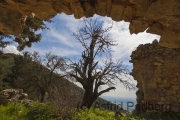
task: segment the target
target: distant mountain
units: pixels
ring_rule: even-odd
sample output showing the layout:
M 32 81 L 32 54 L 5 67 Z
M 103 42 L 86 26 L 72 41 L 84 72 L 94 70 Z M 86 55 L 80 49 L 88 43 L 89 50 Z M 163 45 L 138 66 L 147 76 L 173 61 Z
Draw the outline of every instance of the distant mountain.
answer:
M 102 96 L 102 98 L 107 100 L 111 102 L 120 106 L 122 106 L 123 109 L 128 111 L 131 112 L 132 112 L 133 109 L 135 109 L 136 101 L 136 99 L 132 98 L 128 98 L 116 97 Z

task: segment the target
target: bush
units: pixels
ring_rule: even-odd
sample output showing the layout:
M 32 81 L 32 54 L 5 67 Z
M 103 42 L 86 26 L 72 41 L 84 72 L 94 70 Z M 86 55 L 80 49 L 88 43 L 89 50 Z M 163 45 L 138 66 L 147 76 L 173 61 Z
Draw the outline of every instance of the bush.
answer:
M 56 116 L 57 118 L 56 113 L 57 113 L 55 109 L 50 106 L 52 105 L 46 104 L 42 104 L 37 102 L 33 102 L 31 107 L 28 107 L 23 104 L 19 103 L 9 103 L 6 105 L 0 105 L 0 120 L 55 120 Z
M 68 118 L 71 120 L 147 120 L 151 119 L 156 120 L 171 120 L 180 119 L 180 117 L 178 113 L 166 112 L 167 113 L 156 114 L 149 116 L 145 116 L 145 114 L 134 111 L 129 115 L 125 115 L 123 114 L 122 116 L 118 115 L 116 116 L 114 112 L 106 110 L 102 110 L 98 108 L 92 108 L 88 110 L 89 109 L 83 108 L 83 109 L 78 111 L 74 111 L 74 109 L 69 109 L 67 110 L 71 110 L 69 111 L 66 110 L 68 109 L 63 109 L 60 110 L 56 108 L 55 110 L 55 106 L 51 104 L 43 104 L 38 102 L 34 102 L 31 104 L 33 105 L 28 107 L 21 103 L 9 103 L 6 105 L 0 105 L 0 120 L 60 120 L 58 119 L 68 120 Z M 69 115 L 63 115 L 67 112 L 69 113 L 67 114 Z M 59 116 L 56 115 L 59 114 Z M 72 113 L 71 115 L 69 114 Z M 72 115 L 72 119 L 71 117 Z
M 148 114 L 143 113 L 145 112 L 141 112 L 134 110 L 128 117 L 134 118 L 136 120 L 179 120 L 180 118 L 180 117 L 179 113 L 169 112 L 156 113 L 152 114 L 154 113 Z
M 50 104 L 46 104 L 35 102 L 34 102 L 32 106 L 33 107 L 30 107 L 28 112 L 26 116 L 28 120 L 51 120 L 55 119 L 57 111 L 56 113 L 56 111 Z
M 10 103 L 6 105 L 0 105 L 0 116 L 1 120 L 23 120 L 28 112 L 28 108 L 26 107 L 25 106 L 25 105 L 18 103 Z
M 133 111 L 132 113 L 128 115 L 124 115 L 124 113 L 121 117 L 120 115 L 116 116 L 114 112 L 106 110 L 101 110 L 97 108 L 95 109 L 92 108 L 89 110 L 85 108 L 86 109 L 80 110 L 81 111 L 75 113 L 73 118 L 71 119 L 74 120 L 179 120 L 180 118 L 178 114 L 177 113 L 167 112 L 169 113 L 165 112 L 167 113 L 156 114 L 148 116 L 143 113 L 137 112 L 138 111 Z
M 71 119 L 76 120 L 122 120 L 120 119 L 124 116 L 121 117 L 120 115 L 116 116 L 115 117 L 115 113 L 111 111 L 105 110 L 101 110 L 98 108 L 92 109 L 94 108 L 89 109 L 89 110 L 85 108 L 83 110 L 79 110 L 81 111 L 75 113 L 73 118 Z

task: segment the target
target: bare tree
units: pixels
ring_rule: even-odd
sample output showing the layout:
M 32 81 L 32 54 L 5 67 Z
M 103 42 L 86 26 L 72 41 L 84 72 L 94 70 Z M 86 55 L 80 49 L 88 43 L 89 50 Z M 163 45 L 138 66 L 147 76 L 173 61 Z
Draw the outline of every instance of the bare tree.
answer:
M 65 62 L 64 58 L 48 53 L 43 57 L 40 56 L 38 52 L 31 53 L 27 52 L 25 52 L 23 56 L 17 56 L 14 61 L 14 65 L 12 68 L 12 74 L 9 75 L 10 80 L 14 80 L 11 82 L 10 82 L 13 87 L 18 87 L 29 93 L 40 97 L 39 101 L 42 102 L 44 102 L 46 97 L 48 96 L 48 98 L 52 97 L 53 92 L 59 87 L 59 80 L 61 80 L 63 76 L 61 73 L 65 68 L 64 67 Z
M 46 92 L 50 97 L 53 90 L 51 89 L 57 87 L 59 86 L 56 86 L 58 82 L 56 81 L 63 77 L 64 76 L 60 74 L 65 68 L 64 66 L 65 62 L 64 58 L 60 57 L 59 57 L 56 55 L 51 54 L 50 52 L 45 55 L 44 59 L 41 58 L 37 52 L 34 52 L 32 55 L 31 53 L 32 61 L 34 61 L 35 66 L 39 71 L 34 74 L 33 79 L 36 83 L 40 91 L 41 99 L 40 97 L 40 102 L 44 102 Z
M 82 85 L 85 91 L 81 107 L 84 106 L 88 108 L 90 108 L 95 100 L 101 95 L 106 92 L 116 89 L 115 86 L 118 82 L 118 81 L 126 86 L 127 88 L 132 89 L 134 88 L 134 84 L 129 81 L 129 78 L 127 78 L 128 72 L 126 68 L 121 60 L 119 60 L 116 62 L 113 61 L 111 55 L 112 50 L 111 49 L 112 46 L 116 46 L 115 41 L 111 39 L 107 33 L 111 30 L 112 26 L 108 27 L 104 29 L 103 26 L 103 22 L 100 22 L 96 20 L 89 19 L 83 19 L 82 24 L 83 22 L 83 26 L 80 30 L 79 28 L 76 34 L 75 32 L 73 35 L 78 41 L 82 46 L 85 49 L 83 50 L 81 59 L 77 62 L 70 60 L 71 62 L 69 66 L 70 70 L 69 69 L 68 75 L 73 78 Z M 99 61 L 96 59 L 104 56 L 107 56 L 105 60 L 103 61 Z M 108 85 L 108 88 L 105 89 L 100 91 L 100 87 L 104 85 Z

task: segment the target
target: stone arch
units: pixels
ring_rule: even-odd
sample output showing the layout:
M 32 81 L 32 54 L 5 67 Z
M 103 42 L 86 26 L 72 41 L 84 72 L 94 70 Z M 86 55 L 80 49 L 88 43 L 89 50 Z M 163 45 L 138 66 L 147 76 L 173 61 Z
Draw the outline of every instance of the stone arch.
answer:
M 125 20 L 126 22 L 130 22 L 130 33 L 136 33 L 142 32 L 149 28 L 147 32 L 155 34 L 161 35 L 160 43 L 159 44 L 163 46 L 170 47 L 180 47 L 180 18 L 179 20 L 180 12 L 180 4 L 178 0 L 166 0 L 168 1 L 160 0 L 3 0 L 0 4 L 0 12 L 1 16 L 0 21 L 0 31 L 7 34 L 13 34 L 15 35 L 19 34 L 21 30 L 19 20 L 23 14 L 29 16 L 33 13 L 39 18 L 43 20 L 52 18 L 57 14 L 59 14 L 63 12 L 68 15 L 73 14 L 76 19 L 80 18 L 84 16 L 86 17 L 90 17 L 96 14 L 103 16 L 107 16 L 112 18 L 113 20 L 118 21 Z

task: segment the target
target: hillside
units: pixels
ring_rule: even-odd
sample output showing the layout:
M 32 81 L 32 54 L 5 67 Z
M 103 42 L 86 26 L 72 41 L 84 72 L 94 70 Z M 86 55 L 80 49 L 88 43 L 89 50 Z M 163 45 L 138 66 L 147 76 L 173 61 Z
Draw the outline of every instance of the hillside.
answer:
M 19 88 L 24 90 L 24 92 L 28 94 L 30 99 L 37 100 L 39 100 L 39 95 L 40 95 L 37 89 L 34 88 L 36 84 L 26 80 L 27 79 L 29 80 L 28 76 L 22 77 L 23 76 L 17 76 L 25 79 L 22 81 L 21 81 L 17 78 L 17 80 L 13 80 L 14 78 L 12 80 L 12 70 L 14 70 L 15 71 L 13 66 L 15 65 L 14 60 L 19 57 L 21 57 L 21 55 L 17 55 L 8 53 L 9 54 L 4 54 L 0 59 L 0 68 L 1 72 L 0 77 L 0 90 L 2 90 L 8 88 Z M 82 88 L 79 87 L 69 80 L 61 78 L 58 78 L 53 84 L 49 92 L 51 92 L 51 96 L 46 95 L 46 99 L 49 100 L 57 101 L 58 103 L 62 105 L 64 104 L 64 106 L 68 104 L 69 105 L 75 107 L 79 101 L 81 101 L 84 92 Z M 25 66 L 21 60 L 21 65 L 16 66 L 18 70 L 22 69 L 21 74 L 25 74 L 27 75 L 29 74 L 25 72 L 26 69 L 29 70 L 31 69 Z M 97 101 L 101 103 L 101 104 L 109 102 L 101 98 L 98 98 Z M 27 63 L 32 66 L 34 66 L 30 64 L 35 64 L 31 61 Z M 33 71 L 35 71 L 34 69 Z M 33 88 L 32 86 L 33 84 Z M 23 68 L 20 68 L 21 67 Z

